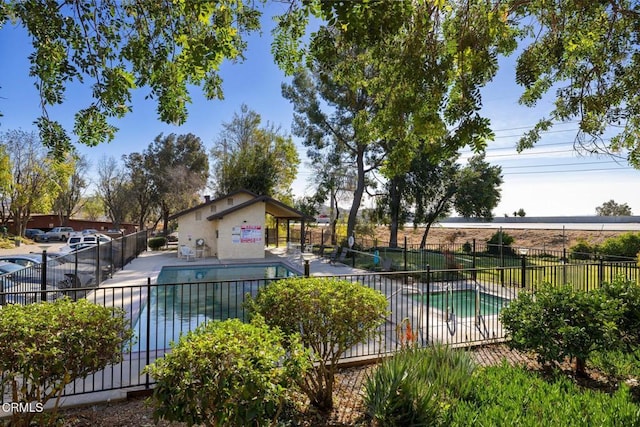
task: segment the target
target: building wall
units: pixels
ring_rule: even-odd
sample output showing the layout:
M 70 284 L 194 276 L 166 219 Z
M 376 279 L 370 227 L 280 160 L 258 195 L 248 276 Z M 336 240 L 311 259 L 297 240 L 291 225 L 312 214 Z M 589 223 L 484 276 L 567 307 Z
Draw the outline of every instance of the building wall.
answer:
M 264 203 L 257 203 L 239 211 L 225 215 L 223 219 L 210 221 L 207 217 L 224 211 L 254 198 L 250 194 L 238 193 L 231 198 L 227 198 L 204 205 L 200 208 L 178 217 L 179 246 L 185 245 L 195 250 L 197 240 L 201 238 L 205 240 L 208 250 L 206 256 L 213 256 L 222 259 L 264 258 L 264 248 L 265 210 Z M 259 234 L 261 239 L 252 242 L 248 241 Z
M 264 258 L 264 253 L 265 241 L 264 237 L 265 225 L 265 203 L 259 202 L 239 211 L 226 215 L 219 221 L 217 245 L 219 259 L 245 259 Z
M 48 231 L 57 226 L 69 226 L 78 231 L 85 229 L 96 229 L 104 233 L 114 228 L 113 222 L 98 221 L 92 221 L 80 219 L 67 219 L 64 224 L 60 224 L 60 218 L 56 215 L 32 215 L 27 225 L 27 228 L 36 228 Z M 136 224 L 126 223 L 121 225 L 121 229 L 127 234 L 138 232 Z
M 179 235 L 178 246 L 185 245 L 195 250 L 196 248 L 196 241 L 203 238 L 208 249 L 208 253 L 204 255 L 212 256 L 217 252 L 214 224 L 206 219 L 211 214 L 208 206 L 203 206 L 202 208 L 188 213 L 182 216 L 178 220 L 178 237 Z

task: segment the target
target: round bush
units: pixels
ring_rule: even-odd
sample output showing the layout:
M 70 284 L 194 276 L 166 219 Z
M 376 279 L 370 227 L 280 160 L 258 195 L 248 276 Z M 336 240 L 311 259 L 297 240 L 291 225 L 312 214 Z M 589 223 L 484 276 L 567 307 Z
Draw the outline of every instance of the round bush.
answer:
M 166 246 L 168 240 L 164 237 L 155 237 L 149 239 L 148 242 L 149 247 L 153 250 L 157 250 L 161 248 Z
M 63 298 L 52 302 L 23 305 L 8 305 L 0 308 L 0 372 L 15 401 L 43 405 L 50 399 L 55 399 L 64 389 L 67 384 L 103 369 L 108 365 L 122 361 L 123 350 L 133 335 L 123 310 L 93 304 L 85 300 L 73 301 Z M 29 425 L 35 413 L 31 412 L 15 412 L 10 425 Z M 59 405 L 56 399 L 54 409 Z
M 314 406 L 324 410 L 333 408 L 332 393 L 337 363 L 344 352 L 352 346 L 367 340 L 384 320 L 387 310 L 387 300 L 380 292 L 357 283 L 332 278 L 312 277 L 310 278 L 291 278 L 275 282 L 260 290 L 257 296 L 249 305 L 251 312 L 263 316 L 268 325 L 277 327 L 288 335 L 300 334 L 303 345 L 312 351 L 310 355 L 315 367 L 308 372 L 306 379 L 299 384 Z
M 145 369 L 157 381 L 152 400 L 155 406 L 154 415 L 156 422 L 160 419 L 184 422 L 190 425 L 198 424 L 243 426 L 268 424 L 277 414 L 285 399 L 288 386 L 303 372 L 306 358 L 302 357 L 301 347 L 294 342 L 288 354 L 282 346 L 283 336 L 278 330 L 270 328 L 257 316 L 250 325 L 236 319 L 209 322 L 182 336 L 177 344 L 172 344 L 172 351 Z M 287 355 L 286 363 L 282 363 Z

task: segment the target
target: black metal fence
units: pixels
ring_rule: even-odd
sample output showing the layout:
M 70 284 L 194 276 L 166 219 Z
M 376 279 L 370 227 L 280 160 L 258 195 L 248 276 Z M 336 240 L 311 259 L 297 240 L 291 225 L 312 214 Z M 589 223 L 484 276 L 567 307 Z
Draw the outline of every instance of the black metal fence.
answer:
M 103 243 L 65 254 L 48 253 L 44 250 L 40 255 L 40 263 L 22 269 L 12 273 L 7 273 L 0 276 L 0 306 L 9 303 L 27 303 L 46 300 L 52 300 L 65 295 L 80 297 L 87 291 L 97 286 L 136 257 L 147 248 L 147 233 L 143 231 Z
M 375 338 L 349 349 L 343 356 L 344 360 L 375 357 L 398 350 L 406 336 L 406 324 L 410 324 L 417 344 L 422 346 L 436 342 L 458 345 L 467 345 L 503 339 L 504 333 L 499 318 L 499 311 L 524 290 L 533 291 L 543 282 L 554 284 L 572 284 L 575 288 L 587 290 L 598 287 L 604 281 L 610 281 L 620 276 L 636 281 L 640 280 L 638 266 L 632 263 L 600 262 L 554 265 L 532 265 L 525 262 L 516 266 L 488 268 L 442 269 L 427 269 L 408 272 L 382 272 L 342 276 L 336 276 L 375 289 L 387 297 L 389 313 Z M 62 293 L 74 299 L 83 298 L 101 305 L 122 308 L 126 313 L 136 336 L 123 362 L 74 383 L 65 390 L 65 395 L 70 395 L 135 387 L 149 387 L 154 380 L 141 372 L 143 368 L 170 350 L 170 343 L 205 321 L 232 318 L 247 319 L 244 302 L 275 279 L 191 283 L 152 284 L 149 279 L 146 283 L 134 286 L 114 286 L 95 288 L 69 288 L 31 292 L 5 291 L 0 296 L 8 299 L 20 296 L 19 303 L 42 299 L 50 300 Z

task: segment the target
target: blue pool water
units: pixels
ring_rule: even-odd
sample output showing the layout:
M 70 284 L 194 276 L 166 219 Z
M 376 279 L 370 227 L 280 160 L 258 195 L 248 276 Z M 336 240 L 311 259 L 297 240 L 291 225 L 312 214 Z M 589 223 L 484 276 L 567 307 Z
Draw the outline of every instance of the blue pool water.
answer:
M 475 316 L 476 310 L 476 304 L 478 304 L 479 315 L 495 315 L 499 313 L 501 309 L 507 305 L 509 300 L 496 295 L 481 292 L 477 293 L 473 290 L 457 290 L 450 292 L 434 292 L 429 294 L 429 303 L 430 307 L 444 311 L 452 312 L 461 317 L 471 317 Z M 426 303 L 427 299 L 425 295 L 419 295 L 414 297 Z
M 178 267 L 163 267 L 157 279 L 158 285 L 151 288 L 150 298 L 142 303 L 140 312 L 134 330 L 138 339 L 131 351 L 144 351 L 147 347 L 147 325 L 149 325 L 149 349 L 156 350 L 168 348 L 171 341 L 177 341 L 181 335 L 193 329 L 200 324 L 208 320 L 224 320 L 228 318 L 245 318 L 244 303 L 247 294 L 255 296 L 258 290 L 272 280 L 297 275 L 282 264 L 246 264 L 244 265 Z

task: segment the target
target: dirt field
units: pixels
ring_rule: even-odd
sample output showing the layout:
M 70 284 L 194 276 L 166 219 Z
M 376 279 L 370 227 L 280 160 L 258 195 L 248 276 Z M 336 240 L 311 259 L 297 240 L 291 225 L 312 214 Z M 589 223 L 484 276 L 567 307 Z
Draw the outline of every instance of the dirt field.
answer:
M 601 243 L 607 238 L 627 233 L 628 231 L 567 230 L 563 230 L 541 229 L 515 229 L 503 228 L 503 232 L 514 238 L 513 247 L 524 247 L 532 249 L 562 250 L 564 241 L 564 247 L 568 249 L 581 239 L 593 243 Z M 446 243 L 452 243 L 461 244 L 474 239 L 479 243 L 483 243 L 490 239 L 492 235 L 496 233 L 497 229 L 446 228 L 445 228 L 439 227 L 430 229 L 427 240 L 427 244 Z M 398 237 L 398 243 L 403 244 L 405 234 L 409 244 L 419 244 L 424 232 L 423 228 L 414 229 L 408 228 L 399 232 Z M 388 243 L 388 229 L 380 227 L 377 233 L 377 237 L 381 245 Z

